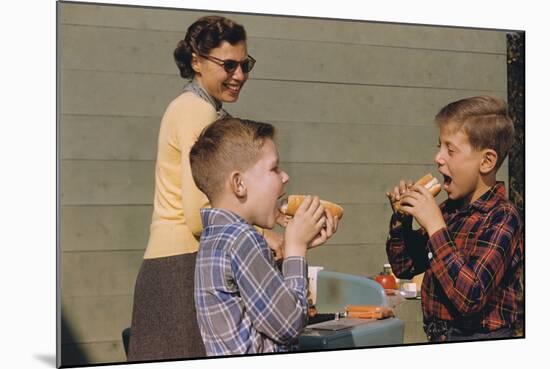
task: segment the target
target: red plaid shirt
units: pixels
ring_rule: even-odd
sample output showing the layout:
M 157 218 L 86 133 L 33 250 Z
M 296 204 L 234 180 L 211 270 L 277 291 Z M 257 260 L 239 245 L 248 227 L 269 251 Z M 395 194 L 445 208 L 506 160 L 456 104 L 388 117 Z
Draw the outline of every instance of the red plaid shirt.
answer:
M 513 327 L 523 322 L 523 296 L 524 228 L 523 223 L 515 206 L 506 199 L 505 189 L 503 183 L 498 183 L 476 201 L 458 209 L 455 201 L 447 200 L 440 205 L 447 227 L 439 230 L 429 239 L 424 229 L 414 230 L 409 226 L 391 226 L 386 248 L 387 254 L 393 271 L 399 278 L 410 279 L 415 275 L 425 272 L 422 287 L 422 307 L 425 322 L 436 320 L 452 321 L 452 325 L 465 331 L 480 332 L 492 331 L 504 327 Z M 391 224 L 395 224 L 396 219 L 393 215 Z

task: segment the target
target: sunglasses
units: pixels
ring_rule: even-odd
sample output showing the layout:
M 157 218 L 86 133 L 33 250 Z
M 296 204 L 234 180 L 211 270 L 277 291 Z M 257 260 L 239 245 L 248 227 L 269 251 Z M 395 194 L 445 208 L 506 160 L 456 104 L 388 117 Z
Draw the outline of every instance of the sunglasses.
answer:
M 227 73 L 231 73 L 235 72 L 239 64 L 243 73 L 249 73 L 253 68 L 256 62 L 256 60 L 251 56 L 249 54 L 245 60 L 239 62 L 231 59 L 225 60 L 220 59 L 215 57 L 201 54 L 198 55 L 200 56 L 221 66 L 222 66 Z

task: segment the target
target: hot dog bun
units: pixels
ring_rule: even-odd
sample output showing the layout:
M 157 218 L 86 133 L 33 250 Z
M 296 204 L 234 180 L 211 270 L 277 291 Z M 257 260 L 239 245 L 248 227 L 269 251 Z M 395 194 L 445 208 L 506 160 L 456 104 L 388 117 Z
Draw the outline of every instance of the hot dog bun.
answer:
M 306 196 L 304 195 L 290 195 L 286 201 L 282 205 L 280 209 L 283 213 L 287 215 L 294 216 L 298 208 L 303 201 Z M 344 210 L 342 207 L 336 204 L 329 201 L 324 200 L 320 200 L 321 204 L 330 211 L 333 216 L 337 216 L 339 219 L 342 218 Z
M 428 189 L 428 190 L 433 197 L 437 196 L 441 190 L 441 185 L 437 179 L 430 172 L 424 176 L 416 181 L 414 185 L 421 185 Z M 402 213 L 400 200 L 393 204 L 395 211 Z

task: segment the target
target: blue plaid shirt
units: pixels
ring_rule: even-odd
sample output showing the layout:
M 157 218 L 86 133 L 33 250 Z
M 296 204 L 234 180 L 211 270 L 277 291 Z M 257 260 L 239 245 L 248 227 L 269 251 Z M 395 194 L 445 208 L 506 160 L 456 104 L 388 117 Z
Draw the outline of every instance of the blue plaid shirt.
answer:
M 200 210 L 204 228 L 201 237 L 195 272 L 195 301 L 198 322 L 208 356 L 288 351 L 291 344 L 295 342 L 306 323 L 307 303 L 307 265 L 304 257 L 287 257 L 282 264 L 282 272 L 277 268 L 272 254 L 265 240 L 256 229 L 239 216 L 226 210 L 205 208 Z

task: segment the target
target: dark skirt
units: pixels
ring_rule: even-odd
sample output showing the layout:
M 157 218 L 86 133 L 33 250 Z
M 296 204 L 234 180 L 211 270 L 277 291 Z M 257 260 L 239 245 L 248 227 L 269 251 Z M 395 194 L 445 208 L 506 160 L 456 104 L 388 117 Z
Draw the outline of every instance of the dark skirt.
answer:
M 137 278 L 135 287 L 130 340 L 128 354 L 128 361 L 138 361 L 206 357 L 204 345 L 198 327 L 194 302 L 194 276 L 196 253 L 190 253 L 173 256 L 151 259 L 144 259 Z

